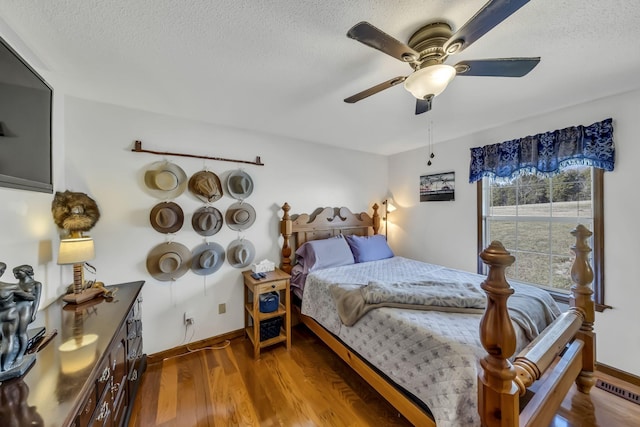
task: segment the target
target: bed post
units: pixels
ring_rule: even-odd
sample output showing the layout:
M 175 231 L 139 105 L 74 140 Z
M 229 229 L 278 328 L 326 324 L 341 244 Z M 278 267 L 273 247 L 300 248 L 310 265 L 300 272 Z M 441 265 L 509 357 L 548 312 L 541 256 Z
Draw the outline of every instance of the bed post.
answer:
M 373 214 L 372 219 L 373 219 L 372 223 L 374 235 L 377 235 L 380 228 L 380 217 L 378 213 L 378 211 L 379 207 L 377 203 L 374 203 L 373 207 Z
M 282 219 L 280 223 L 280 231 L 283 237 L 283 244 L 281 252 L 281 262 L 280 269 L 286 273 L 290 274 L 292 269 L 291 262 L 291 255 L 292 251 L 291 249 L 289 240 L 291 236 L 292 232 L 292 222 L 289 215 L 290 206 L 285 202 L 282 208 L 284 212 Z
M 480 285 L 487 295 L 487 305 L 480 324 L 480 340 L 488 355 L 479 361 L 482 367 L 479 373 L 478 380 L 478 409 L 483 427 L 510 427 L 518 425 L 519 417 L 519 393 L 514 381 L 517 373 L 508 359 L 515 352 L 516 346 L 515 332 L 507 308 L 507 300 L 514 291 L 505 279 L 504 269 L 513 264 L 515 259 L 504 247 L 500 242 L 495 241 L 479 255 L 483 262 L 489 266 L 488 278 Z
M 570 233 L 576 238 L 576 244 L 570 248 L 576 256 L 571 269 L 571 277 L 573 284 L 569 301 L 569 305 L 583 311 L 584 319 L 581 327 L 575 338 L 584 341 L 584 348 L 582 352 L 582 370 L 576 380 L 576 384 L 579 391 L 588 394 L 595 383 L 593 375 L 596 361 L 595 357 L 595 334 L 593 325 L 595 320 L 595 305 L 592 297 L 593 291 L 590 285 L 593 279 L 593 272 L 588 259 L 588 255 L 591 250 L 587 243 L 588 238 L 593 234 L 587 228 L 580 224 Z

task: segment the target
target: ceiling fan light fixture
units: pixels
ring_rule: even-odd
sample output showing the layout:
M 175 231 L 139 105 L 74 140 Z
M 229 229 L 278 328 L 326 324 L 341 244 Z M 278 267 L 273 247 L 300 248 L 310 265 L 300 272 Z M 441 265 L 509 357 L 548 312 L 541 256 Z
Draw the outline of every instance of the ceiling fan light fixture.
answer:
M 443 92 L 456 75 L 456 71 L 454 67 L 446 64 L 438 64 L 425 67 L 416 71 L 407 77 L 404 83 L 405 89 L 411 93 L 415 97 L 419 99 L 425 99 L 430 95 L 436 96 Z

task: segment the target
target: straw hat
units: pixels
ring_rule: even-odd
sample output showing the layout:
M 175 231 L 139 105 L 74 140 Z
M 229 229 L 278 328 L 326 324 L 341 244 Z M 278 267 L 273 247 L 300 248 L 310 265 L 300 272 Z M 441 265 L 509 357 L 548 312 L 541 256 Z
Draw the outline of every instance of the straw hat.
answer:
M 150 213 L 150 221 L 153 228 L 160 233 L 173 233 L 181 229 L 184 221 L 184 216 L 182 208 L 174 202 L 161 202 L 153 207 Z
M 236 202 L 229 206 L 225 215 L 225 220 L 227 224 L 232 230 L 239 231 L 247 229 L 255 222 L 256 216 L 255 209 L 249 204 L 245 202 Z
M 219 210 L 213 207 L 201 207 L 195 211 L 192 217 L 192 224 L 193 228 L 199 235 L 206 236 L 210 236 L 216 234 L 221 229 L 223 222 L 222 214 Z
M 239 268 L 243 268 L 249 265 L 253 260 L 255 256 L 255 249 L 252 243 L 245 239 L 236 239 L 229 244 L 227 248 L 227 260 L 232 267 Z
M 200 245 L 193 249 L 192 254 L 191 270 L 196 274 L 201 275 L 208 275 L 213 273 L 219 269 L 225 260 L 225 251 L 223 247 L 217 243 L 209 242 Z
M 173 242 L 168 243 L 162 243 L 154 247 L 149 253 L 147 257 L 146 264 L 148 272 L 156 279 L 162 281 L 167 281 L 174 280 L 184 275 L 190 269 L 191 252 L 187 247 L 179 243 Z
M 182 168 L 175 164 L 167 161 L 161 161 L 151 164 L 146 170 L 144 176 L 144 181 L 147 188 L 151 194 L 160 199 L 172 199 L 177 197 L 183 193 L 187 186 L 187 178 L 186 174 Z
M 243 200 L 251 195 L 253 191 L 253 182 L 250 176 L 244 171 L 239 169 L 230 173 L 227 179 L 227 189 L 230 196 L 234 198 L 239 200 Z
M 198 171 L 189 180 L 188 185 L 189 191 L 202 201 L 211 203 L 220 199 L 223 194 L 221 183 L 219 178 L 215 173 L 208 171 Z

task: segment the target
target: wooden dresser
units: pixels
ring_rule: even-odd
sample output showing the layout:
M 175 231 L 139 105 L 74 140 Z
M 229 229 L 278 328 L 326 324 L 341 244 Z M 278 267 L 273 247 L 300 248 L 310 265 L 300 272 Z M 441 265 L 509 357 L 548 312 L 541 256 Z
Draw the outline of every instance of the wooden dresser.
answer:
M 118 288 L 114 298 L 110 300 L 100 297 L 80 305 L 65 304 L 60 299 L 38 313 L 36 321 L 29 326 L 45 326 L 48 332 L 58 330 L 57 335 L 37 353 L 36 362 L 23 377 L 4 382 L 0 386 L 0 425 L 36 425 L 48 427 L 126 426 L 137 389 L 146 366 L 146 356 L 143 352 L 140 292 L 144 282 L 139 281 L 115 285 L 107 288 Z

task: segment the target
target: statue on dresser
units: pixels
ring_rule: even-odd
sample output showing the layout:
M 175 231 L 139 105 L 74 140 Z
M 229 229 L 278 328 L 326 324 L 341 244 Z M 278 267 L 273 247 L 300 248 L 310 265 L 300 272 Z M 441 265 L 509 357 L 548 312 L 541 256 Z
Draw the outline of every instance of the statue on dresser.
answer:
M 29 324 L 34 321 L 40 299 L 42 287 L 41 283 L 33 279 L 34 272 L 32 267 L 28 265 L 22 265 L 13 269 L 14 276 L 18 279 L 18 283 L 11 283 L 0 281 L 0 382 L 5 380 L 23 375 L 26 371 L 35 361 L 35 355 L 25 355 L 27 349 L 28 339 L 27 329 Z M 5 263 L 0 262 L 0 277 L 4 274 L 6 267 Z

